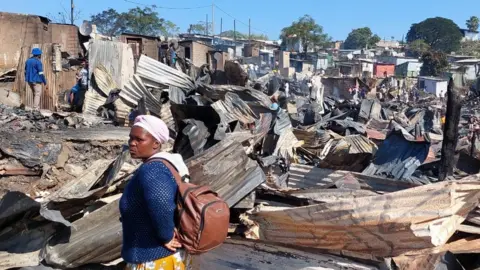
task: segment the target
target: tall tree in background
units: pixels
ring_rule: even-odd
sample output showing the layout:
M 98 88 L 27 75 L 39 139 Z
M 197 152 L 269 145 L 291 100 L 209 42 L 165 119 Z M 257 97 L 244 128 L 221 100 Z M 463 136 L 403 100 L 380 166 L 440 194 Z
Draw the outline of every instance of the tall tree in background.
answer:
M 452 20 L 439 17 L 427 19 L 419 23 L 413 24 L 407 34 L 407 40 L 409 43 L 419 39 L 423 40 L 434 50 L 443 51 L 441 52 L 449 53 L 453 52 L 459 49 L 462 35 L 458 26 Z
M 347 49 L 361 49 L 369 47 L 372 47 L 382 39 L 377 35 L 374 35 L 369 27 L 363 27 L 365 28 L 360 28 L 352 30 L 349 34 L 347 38 L 344 43 L 344 48 Z
M 419 40 L 421 39 L 413 41 L 407 45 L 407 54 L 408 56 L 417 58 L 421 56 L 426 52 L 430 50 L 430 46 L 423 40 Z
M 426 52 L 422 55 L 421 60 L 423 64 L 420 71 L 420 75 L 423 76 L 440 76 L 442 72 L 444 72 L 448 66 L 449 64 L 447 59 L 447 55 L 445 53 L 436 51 L 429 51 L 427 52 Z
M 285 43 L 289 39 L 295 39 L 300 41 L 303 47 L 304 53 L 305 53 L 311 48 L 322 47 L 328 44 L 331 39 L 328 35 L 323 32 L 323 27 L 317 24 L 313 18 L 309 15 L 305 15 L 297 20 L 299 21 L 294 21 L 291 25 L 282 29 L 280 37 Z
M 203 21 L 199 21 L 199 22 L 195 24 L 191 24 L 188 29 L 187 32 L 191 34 L 201 34 L 203 35 L 207 33 L 207 28 L 208 26 L 208 33 L 212 33 L 212 24 L 210 23 L 207 24 L 207 23 Z
M 467 28 L 471 31 L 478 31 L 479 26 L 479 22 L 480 22 L 478 17 L 474 16 L 473 16 L 468 20 L 466 22 Z
M 159 14 L 150 7 L 141 8 L 137 7 L 129 10 L 124 16 L 126 23 L 127 31 L 137 34 L 154 36 L 160 33 L 164 23 L 164 19 L 159 17 Z
M 123 32 L 128 32 L 136 34 L 153 36 L 164 35 L 170 36 L 176 34 L 180 29 L 172 22 L 166 21 L 162 18 L 160 18 L 158 12 L 155 11 L 155 6 L 141 8 L 137 7 L 128 10 L 127 12 L 119 13 L 115 10 L 111 8 L 100 13 L 91 16 L 91 22 L 96 25 L 99 32 L 108 36 L 115 36 L 120 34 Z
M 264 34 L 257 34 L 251 33 L 250 38 L 253 40 L 268 40 L 268 36 Z M 220 34 L 221 38 L 222 37 L 234 38 L 234 32 L 233 30 L 229 30 L 221 33 Z M 247 39 L 249 38 L 248 34 L 246 34 L 236 31 L 235 34 L 237 35 L 235 35 L 237 39 Z
M 127 30 L 124 14 L 118 13 L 115 9 L 110 8 L 110 9 L 103 11 L 100 13 L 91 16 L 91 23 L 96 25 L 98 31 L 103 34 L 107 36 L 116 36 Z

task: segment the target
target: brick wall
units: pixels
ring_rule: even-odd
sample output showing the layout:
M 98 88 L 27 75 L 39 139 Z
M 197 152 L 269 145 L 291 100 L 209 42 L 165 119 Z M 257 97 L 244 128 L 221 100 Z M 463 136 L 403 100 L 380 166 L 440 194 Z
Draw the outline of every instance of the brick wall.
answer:
M 202 43 L 193 42 L 192 45 L 191 50 L 192 62 L 195 66 L 199 67 L 207 63 L 211 64 L 212 63 L 211 54 L 209 54 L 210 48 L 211 47 L 201 44 Z

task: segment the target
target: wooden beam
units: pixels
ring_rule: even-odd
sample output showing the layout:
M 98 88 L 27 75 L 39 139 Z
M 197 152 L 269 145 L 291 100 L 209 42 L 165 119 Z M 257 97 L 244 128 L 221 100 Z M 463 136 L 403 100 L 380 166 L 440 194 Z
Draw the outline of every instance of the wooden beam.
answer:
M 444 129 L 444 136 L 442 145 L 440 166 L 439 169 L 439 181 L 445 180 L 448 176 L 452 176 L 455 164 L 455 150 L 458 138 L 458 128 L 460 119 L 462 103 L 460 94 L 454 86 L 453 78 L 449 80 L 447 94 L 448 98 L 447 102 L 446 121 Z

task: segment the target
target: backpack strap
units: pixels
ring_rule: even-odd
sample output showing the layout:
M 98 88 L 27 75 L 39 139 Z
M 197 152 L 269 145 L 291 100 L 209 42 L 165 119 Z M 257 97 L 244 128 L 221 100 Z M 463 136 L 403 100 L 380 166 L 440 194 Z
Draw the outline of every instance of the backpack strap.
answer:
M 183 181 L 182 177 L 180 177 L 180 176 L 177 169 L 174 164 L 167 160 L 162 158 L 153 158 L 148 160 L 144 163 L 158 162 L 162 162 L 170 171 L 174 177 L 177 183 L 177 185 L 179 185 L 184 182 Z

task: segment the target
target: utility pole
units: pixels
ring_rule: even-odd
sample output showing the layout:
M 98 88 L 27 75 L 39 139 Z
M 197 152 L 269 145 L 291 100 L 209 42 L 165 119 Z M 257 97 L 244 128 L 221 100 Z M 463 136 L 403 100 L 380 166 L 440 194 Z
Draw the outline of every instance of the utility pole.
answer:
M 236 20 L 234 20 L 234 42 L 235 46 L 234 53 L 234 57 L 236 57 Z
M 208 14 L 206 14 L 206 28 L 205 32 L 207 33 L 205 33 L 208 37 L 209 32 L 208 25 L 209 27 L 208 18 Z
M 249 17 L 249 34 L 248 39 L 249 37 L 249 43 L 251 43 L 251 20 Z
M 70 16 L 71 14 L 70 20 L 71 18 L 71 23 L 73 26 L 74 22 L 74 0 L 71 0 L 71 12 Z
M 221 18 L 220 27 L 220 35 L 223 31 L 223 18 Z
M 215 23 L 214 10 L 215 8 L 214 1 L 212 0 L 212 34 L 214 37 L 215 33 Z

